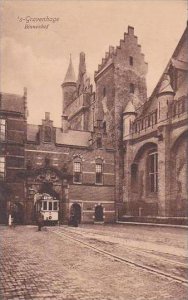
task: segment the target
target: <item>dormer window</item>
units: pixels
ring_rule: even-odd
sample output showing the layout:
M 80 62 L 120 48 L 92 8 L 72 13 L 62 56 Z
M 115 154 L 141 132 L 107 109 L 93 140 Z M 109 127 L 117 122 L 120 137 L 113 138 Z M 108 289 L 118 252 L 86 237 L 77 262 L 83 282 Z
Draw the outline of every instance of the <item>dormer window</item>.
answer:
M 52 140 L 52 128 L 49 126 L 45 126 L 44 129 L 44 142 L 51 142 Z
M 133 66 L 133 57 L 131 56 L 129 56 L 129 65 L 132 66 Z

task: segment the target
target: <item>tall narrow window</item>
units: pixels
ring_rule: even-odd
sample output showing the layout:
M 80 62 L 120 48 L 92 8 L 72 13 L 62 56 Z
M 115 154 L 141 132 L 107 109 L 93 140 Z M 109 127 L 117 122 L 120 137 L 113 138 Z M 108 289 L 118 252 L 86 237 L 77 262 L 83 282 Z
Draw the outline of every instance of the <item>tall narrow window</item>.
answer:
M 96 184 L 102 184 L 103 183 L 102 168 L 102 163 L 96 163 Z
M 76 183 L 81 183 L 82 181 L 81 165 L 81 162 L 74 162 L 74 167 L 73 182 Z
M 158 153 L 153 151 L 149 153 L 149 184 L 150 192 L 157 192 L 158 190 Z
M 97 148 L 102 148 L 102 139 L 103 138 L 99 137 L 97 139 Z
M 5 141 L 6 135 L 6 123 L 5 119 L 0 119 L 0 141 Z
M 5 177 L 5 157 L 4 156 L 0 156 L 0 180 L 3 180 Z
M 129 58 L 129 63 L 132 67 L 133 65 L 133 57 L 131 55 Z
M 133 93 L 134 95 L 135 87 L 133 83 L 132 83 L 130 83 L 130 93 Z
M 106 121 L 103 121 L 103 128 L 105 134 L 106 132 Z
M 103 97 L 107 96 L 106 95 L 106 88 L 104 86 L 103 91 Z

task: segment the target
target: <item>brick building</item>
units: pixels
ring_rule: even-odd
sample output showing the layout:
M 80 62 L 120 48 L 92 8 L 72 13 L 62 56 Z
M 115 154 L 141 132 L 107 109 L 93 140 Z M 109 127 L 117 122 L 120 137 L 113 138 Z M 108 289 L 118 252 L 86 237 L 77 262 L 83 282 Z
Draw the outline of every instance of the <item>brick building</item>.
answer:
M 26 120 L 27 116 L 26 107 L 26 90 L 24 90 L 24 95 L 20 96 L 11 94 L 0 94 L 0 139 L 1 143 L 0 146 L 0 217 L 1 223 L 7 222 L 7 212 L 14 208 L 11 206 L 16 206 L 16 210 L 18 210 L 18 216 L 21 223 L 23 222 L 23 208 L 22 203 L 25 198 L 24 183 L 22 179 L 17 176 L 17 172 L 23 171 L 25 168 L 25 153 L 26 129 L 27 125 Z
M 187 73 L 188 69 L 187 46 L 187 28 L 185 31 L 175 51 L 150 98 L 148 100 L 146 83 L 147 65 L 134 32 L 134 28 L 129 26 L 128 31 L 118 47 L 110 47 L 94 75 L 96 89 L 95 93 L 86 72 L 85 54 L 81 52 L 78 75 L 76 79 L 71 59 L 62 86 L 63 99 L 62 106 L 62 128 L 55 128 L 48 112 L 40 125 L 27 124 L 26 89 L 23 97 L 6 94 L 1 94 L 0 110 L 1 134 L 0 170 L 1 222 L 6 222 L 7 214 L 15 206 L 19 223 L 33 223 L 35 219 L 35 206 L 38 195 L 47 195 L 60 201 L 59 222 L 68 222 L 72 208 L 76 211 L 80 222 L 92 222 L 96 221 L 113 222 L 123 215 L 133 216 L 186 217 L 187 201 L 186 181 L 187 177 L 186 149 L 187 145 Z
M 187 200 L 187 145 L 188 125 L 187 121 L 188 117 L 188 101 L 187 97 L 188 93 L 188 46 L 187 27 L 150 98 L 145 101 L 143 105 L 138 108 L 134 105 L 134 101 L 129 101 L 123 113 L 124 126 L 123 135 L 124 161 L 124 173 L 123 184 L 124 190 L 123 207 L 122 211 L 131 216 L 180 217 L 186 217 L 188 205 Z

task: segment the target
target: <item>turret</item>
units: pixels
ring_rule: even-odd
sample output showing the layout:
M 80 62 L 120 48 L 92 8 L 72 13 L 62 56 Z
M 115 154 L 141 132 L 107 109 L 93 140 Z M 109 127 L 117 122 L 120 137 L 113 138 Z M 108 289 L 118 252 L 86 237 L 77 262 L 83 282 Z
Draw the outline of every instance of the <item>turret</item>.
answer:
M 130 139 L 130 135 L 131 125 L 134 121 L 136 116 L 136 113 L 135 108 L 132 102 L 130 101 L 129 101 L 125 108 L 125 110 L 123 112 L 123 139 L 124 141 Z
M 164 74 L 157 96 L 158 100 L 158 116 L 159 122 L 167 120 L 169 108 L 174 98 L 174 95 L 175 93 L 171 85 L 170 81 L 170 77 L 168 74 Z
M 64 81 L 61 86 L 62 86 L 63 96 L 63 114 L 67 106 L 71 103 L 75 96 L 76 88 L 76 79 L 74 69 L 72 64 L 72 60 L 70 55 L 70 60 L 66 75 Z

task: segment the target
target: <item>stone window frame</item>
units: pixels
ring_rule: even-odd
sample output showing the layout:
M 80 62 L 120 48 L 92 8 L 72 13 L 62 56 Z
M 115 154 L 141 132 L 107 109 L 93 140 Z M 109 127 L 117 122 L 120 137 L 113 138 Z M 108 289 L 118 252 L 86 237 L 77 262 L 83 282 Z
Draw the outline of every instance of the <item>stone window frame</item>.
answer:
M 5 142 L 6 140 L 6 119 L 4 118 L 0 118 L 0 140 L 1 142 Z
M 73 164 L 73 183 L 76 184 L 82 184 L 83 176 L 83 169 L 82 162 L 81 158 L 77 157 L 75 159 L 74 157 Z
M 102 159 L 96 159 L 95 164 L 95 184 L 98 185 L 103 185 L 103 163 Z

